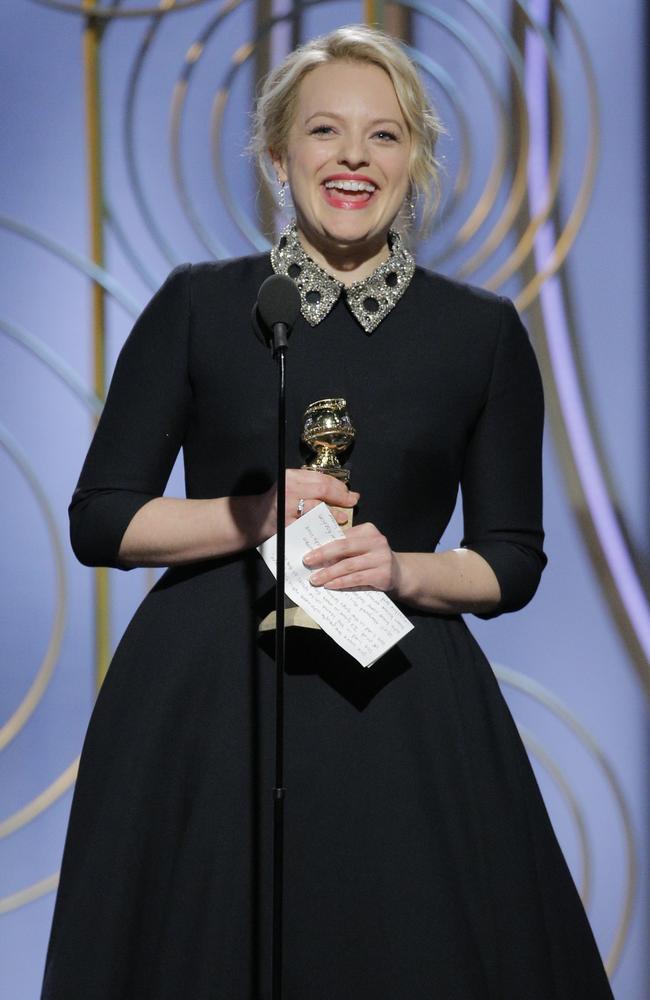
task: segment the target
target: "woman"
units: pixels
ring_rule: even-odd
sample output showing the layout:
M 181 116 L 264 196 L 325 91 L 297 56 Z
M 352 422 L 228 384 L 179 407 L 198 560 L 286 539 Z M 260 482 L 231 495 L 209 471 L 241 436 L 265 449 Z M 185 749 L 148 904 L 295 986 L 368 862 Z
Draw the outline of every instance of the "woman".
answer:
M 414 621 L 414 631 L 369 670 L 363 670 L 323 634 L 290 629 L 286 685 L 285 1000 L 523 1000 L 595 1000 L 612 996 L 589 928 L 516 731 L 487 662 L 460 616 L 467 611 L 490 617 L 522 607 L 533 596 L 543 567 L 540 468 L 543 394 L 532 349 L 511 303 L 417 268 L 394 228 L 410 198 L 433 189 L 437 124 L 413 67 L 394 40 L 365 27 L 339 29 L 295 51 L 268 79 L 259 104 L 256 144 L 291 193 L 297 215 L 270 255 L 177 269 L 148 305 L 125 346 L 70 509 L 76 555 L 87 565 L 171 565 L 137 613 L 116 653 L 89 727 L 71 817 L 43 991 L 47 1000 L 247 999 L 269 996 L 273 666 L 256 633 L 272 599 L 272 582 L 254 548 L 275 531 L 274 386 L 268 354 L 250 333 L 250 312 L 260 284 L 273 270 L 289 274 L 301 290 L 302 312 L 292 336 L 286 524 L 321 502 L 355 510 L 355 528 L 311 556 L 313 586 L 374 588 L 389 592 Z M 300 422 L 308 402 L 332 395 L 346 396 L 358 434 L 348 465 L 354 488 L 300 467 Z M 434 552 L 451 514 L 461 483 L 466 535 L 458 550 Z M 179 447 L 183 446 L 188 500 L 160 497 Z

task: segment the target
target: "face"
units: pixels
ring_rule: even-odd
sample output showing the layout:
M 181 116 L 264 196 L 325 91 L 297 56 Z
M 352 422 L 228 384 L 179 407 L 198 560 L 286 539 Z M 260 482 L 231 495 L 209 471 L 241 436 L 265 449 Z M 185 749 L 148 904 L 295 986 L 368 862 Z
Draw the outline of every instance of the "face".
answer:
M 410 136 L 392 83 L 387 73 L 377 65 L 342 61 L 324 64 L 309 72 L 301 82 L 297 97 L 296 116 L 290 131 L 286 154 L 273 158 L 279 180 L 289 182 L 303 244 L 318 258 L 323 254 L 367 246 L 371 252 L 386 244 L 387 234 L 409 189 Z

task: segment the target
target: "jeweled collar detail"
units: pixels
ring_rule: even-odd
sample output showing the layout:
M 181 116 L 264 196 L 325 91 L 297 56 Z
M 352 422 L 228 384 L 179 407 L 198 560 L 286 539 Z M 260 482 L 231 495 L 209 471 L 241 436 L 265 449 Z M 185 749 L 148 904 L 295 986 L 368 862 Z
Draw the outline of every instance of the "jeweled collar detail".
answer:
M 366 278 L 347 286 L 330 275 L 308 256 L 300 242 L 294 221 L 283 230 L 277 243 L 271 251 L 271 262 L 274 272 L 287 275 L 294 281 L 300 293 L 302 314 L 311 326 L 315 326 L 325 318 L 343 293 L 351 311 L 366 333 L 371 333 L 394 307 L 409 285 L 415 269 L 415 262 L 411 254 L 402 244 L 400 235 L 394 229 L 389 232 L 390 257 L 382 263 Z

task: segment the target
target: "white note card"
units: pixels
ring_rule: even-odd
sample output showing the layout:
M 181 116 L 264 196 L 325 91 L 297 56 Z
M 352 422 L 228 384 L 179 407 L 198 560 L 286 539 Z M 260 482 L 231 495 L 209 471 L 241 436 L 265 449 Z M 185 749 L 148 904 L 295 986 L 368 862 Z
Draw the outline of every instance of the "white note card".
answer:
M 369 667 L 413 629 L 413 625 L 385 593 L 377 591 L 336 591 L 314 586 L 308 581 L 313 570 L 305 567 L 302 560 L 306 552 L 345 536 L 326 504 L 322 503 L 305 514 L 285 529 L 285 592 L 290 599 L 305 610 L 331 638 L 365 667 Z M 277 569 L 276 535 L 259 546 L 258 551 L 275 577 Z

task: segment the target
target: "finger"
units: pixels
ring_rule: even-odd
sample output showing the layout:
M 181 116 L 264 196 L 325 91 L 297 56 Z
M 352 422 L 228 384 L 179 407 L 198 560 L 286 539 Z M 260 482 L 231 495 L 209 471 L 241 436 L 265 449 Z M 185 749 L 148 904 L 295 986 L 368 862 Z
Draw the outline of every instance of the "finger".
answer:
M 390 564 L 383 560 L 379 564 L 366 567 L 359 561 L 347 560 L 335 566 L 336 576 L 320 584 L 323 588 L 331 590 L 363 589 L 367 590 L 390 591 L 393 586 L 393 578 Z
M 311 498 L 304 496 L 288 496 L 286 503 L 286 511 L 288 516 L 294 515 L 299 516 L 313 509 L 323 503 L 324 501 L 319 498 Z M 349 523 L 350 516 L 349 511 L 350 508 L 328 507 L 328 508 L 338 523 L 343 526 Z
M 379 584 L 368 582 L 368 575 L 364 573 L 357 573 L 342 578 L 338 578 L 324 586 L 324 589 L 335 591 L 351 590 L 358 591 L 381 591 L 385 592 L 388 588 Z
M 367 570 L 359 570 L 339 576 L 320 585 L 325 589 L 334 591 L 349 590 L 361 590 L 388 591 L 391 585 L 389 574 L 382 569 L 375 568 Z
M 353 550 L 347 543 L 347 538 L 328 543 L 312 550 L 303 557 L 303 563 L 310 568 L 325 565 L 335 562 L 352 554 Z
M 308 499 L 304 497 L 298 497 L 296 498 L 288 498 L 285 510 L 287 518 L 291 520 L 296 520 L 319 505 L 322 501 L 315 499 Z M 302 499 L 302 505 L 300 502 Z
M 366 543 L 369 538 L 381 539 L 388 544 L 386 538 L 374 524 L 370 522 L 363 522 L 350 528 L 345 537 L 352 538 L 361 537 L 365 539 Z
M 359 493 L 349 490 L 346 484 L 332 476 L 310 470 L 287 470 L 287 490 L 297 494 L 316 498 L 334 506 L 351 507 L 355 506 L 359 498 Z
M 381 573 L 384 561 L 374 558 L 372 552 L 361 555 L 338 560 L 321 567 L 310 576 L 310 582 L 315 586 L 325 586 L 340 578 L 346 577 L 351 574 L 366 573 L 377 570 Z
M 306 566 L 314 567 L 352 556 L 374 551 L 385 554 L 388 559 L 390 552 L 390 548 L 386 538 L 375 529 L 371 531 L 359 530 L 367 527 L 363 525 L 348 529 L 345 538 L 328 543 L 312 550 L 304 556 L 303 562 Z

